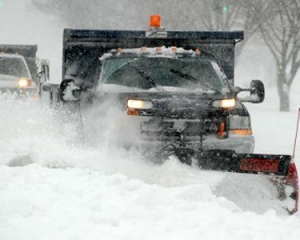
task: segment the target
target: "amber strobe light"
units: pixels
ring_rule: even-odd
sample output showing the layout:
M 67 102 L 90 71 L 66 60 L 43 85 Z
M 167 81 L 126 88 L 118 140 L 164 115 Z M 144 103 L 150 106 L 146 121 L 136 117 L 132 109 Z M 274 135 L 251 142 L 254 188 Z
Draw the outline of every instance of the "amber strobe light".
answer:
M 150 15 L 150 27 L 155 28 L 159 28 L 161 24 L 161 19 L 160 15 Z

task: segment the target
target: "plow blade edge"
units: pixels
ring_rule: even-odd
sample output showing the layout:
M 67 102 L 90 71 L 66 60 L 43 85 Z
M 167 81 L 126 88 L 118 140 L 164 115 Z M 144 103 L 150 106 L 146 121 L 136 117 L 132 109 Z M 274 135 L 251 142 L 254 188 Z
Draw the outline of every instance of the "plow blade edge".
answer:
M 280 200 L 284 201 L 288 200 L 294 202 L 285 209 L 291 214 L 296 212 L 298 208 L 299 190 L 297 169 L 291 155 L 256 154 L 238 154 L 233 151 L 213 150 L 211 151 L 203 151 L 196 154 L 194 158 L 196 162 L 195 163 L 198 167 L 204 170 L 221 171 L 264 175 L 268 175 L 268 177 L 276 189 L 278 194 L 276 197 Z

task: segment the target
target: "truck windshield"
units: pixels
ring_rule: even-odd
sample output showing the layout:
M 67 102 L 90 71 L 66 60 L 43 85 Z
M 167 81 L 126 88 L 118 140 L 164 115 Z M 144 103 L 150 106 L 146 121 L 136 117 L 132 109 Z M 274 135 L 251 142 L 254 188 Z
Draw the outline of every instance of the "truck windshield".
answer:
M 6 75 L 20 77 L 24 77 L 29 78 L 28 72 L 25 63 L 21 60 L 23 59 L 12 57 L 1 57 L 0 55 L 0 74 L 2 75 Z
M 211 90 L 219 92 L 228 88 L 227 78 L 219 66 L 214 60 L 204 57 L 187 57 L 175 58 L 163 56 L 157 56 L 153 57 L 113 57 L 105 59 L 101 72 L 101 82 L 105 84 L 113 84 L 136 88 L 149 89 L 156 86 L 163 87 L 169 87 L 184 88 L 192 90 Z

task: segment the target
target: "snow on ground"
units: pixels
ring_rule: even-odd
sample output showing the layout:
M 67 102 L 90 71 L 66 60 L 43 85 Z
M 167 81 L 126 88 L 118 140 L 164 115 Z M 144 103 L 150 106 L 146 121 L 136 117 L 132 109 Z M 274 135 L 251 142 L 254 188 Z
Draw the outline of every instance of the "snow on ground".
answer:
M 244 176 L 233 176 L 226 173 L 208 173 L 182 164 L 173 159 L 159 166 L 142 161 L 137 153 L 124 151 L 113 146 L 85 146 L 73 140 L 75 127 L 68 123 L 67 111 L 63 118 L 54 111 L 35 101 L 24 102 L 2 94 L 0 98 L 0 240 L 16 239 L 20 240 L 33 239 L 43 240 L 50 239 L 68 239 L 72 240 L 91 239 L 190 239 L 272 239 L 300 239 L 300 213 L 289 216 L 277 212 L 274 205 L 259 207 L 265 200 L 251 194 L 259 187 L 260 181 L 252 176 L 250 184 Z M 256 152 L 267 153 L 278 153 L 292 154 L 298 110 L 300 106 L 299 88 L 295 87 L 291 94 L 292 98 L 291 112 L 287 113 L 278 112 L 278 99 L 276 90 L 272 88 L 267 89 L 266 101 L 262 104 L 247 104 L 251 112 L 253 129 L 256 137 Z M 0 19 L 7 18 L 12 21 L 0 22 L 1 30 L 9 28 L 6 35 L 1 34 L 1 42 L 7 43 L 13 39 L 18 43 L 23 42 L 12 29 L 19 29 L 21 24 L 24 29 L 35 30 L 27 26 L 26 15 L 34 25 L 34 18 L 18 9 L 25 9 L 24 1 L 4 1 L 4 5 L 17 7 L 12 19 L 0 9 Z M 58 23 L 36 12 L 31 12 L 47 23 L 51 23 L 42 31 L 50 30 L 54 34 L 45 39 L 46 33 L 34 37 L 41 45 L 40 49 L 45 57 L 49 56 L 54 59 L 55 51 L 59 52 L 59 47 L 53 47 L 57 42 L 53 37 L 58 35 Z M 226 187 L 226 183 L 232 184 L 231 194 L 223 195 L 215 189 Z M 300 142 L 296 150 L 296 162 L 299 169 L 300 161 Z M 30 43 L 30 35 L 24 34 L 23 39 L 26 43 Z M 59 60 L 50 63 L 59 71 Z M 41 22 L 36 27 L 40 27 L 45 23 Z M 240 185 L 248 189 L 240 189 Z
M 297 78 L 290 95 L 291 97 L 291 107 L 290 112 L 279 112 L 279 101 L 278 96 L 277 89 L 273 88 L 270 89 L 266 88 L 266 97 L 265 101 L 261 104 L 246 104 L 250 111 L 255 113 L 252 116 L 252 122 L 255 136 L 257 137 L 256 141 L 256 145 L 255 152 L 262 152 L 280 154 L 292 154 L 293 150 L 296 131 L 297 118 L 299 113 L 298 110 L 300 107 L 300 99 L 299 94 L 300 82 Z M 296 150 L 296 156 L 300 157 L 300 143 Z
M 160 166 L 141 161 L 138 155 L 112 147 L 107 148 L 83 146 L 74 141 L 74 126 L 66 123 L 68 118 L 61 120 L 56 112 L 37 102 L 31 101 L 20 101 L 3 94 L 0 97 L 0 130 L 1 134 L 0 143 L 0 239 L 172 239 L 254 239 L 283 239 L 288 236 L 292 239 L 298 239 L 300 235 L 300 215 L 289 216 L 278 214 L 271 203 L 268 208 L 260 212 L 242 207 L 240 200 L 246 201 L 250 193 L 239 195 L 242 189 L 236 189 L 235 196 L 223 196 L 214 191 L 219 186 L 227 187 L 223 182 L 233 184 L 233 190 L 241 184 L 247 186 L 241 177 L 235 178 L 225 173 L 216 173 L 202 172 L 195 168 L 183 165 L 173 159 Z M 257 110 L 252 110 L 254 132 L 266 131 L 266 128 L 277 129 L 276 133 L 280 136 L 272 149 L 271 140 L 275 137 L 274 132 L 259 135 L 257 141 L 264 144 L 258 148 L 263 151 L 291 153 L 295 124 L 295 112 L 280 113 L 272 109 L 267 103 Z M 254 207 L 265 200 L 254 196 Z M 250 183 L 255 185 L 250 190 L 260 187 L 254 182 Z M 283 124 L 278 128 L 279 121 L 287 121 Z M 240 180 L 240 184 L 235 184 L 236 179 Z M 266 116 L 273 120 L 267 122 Z M 35 163 L 27 165 L 29 160 Z

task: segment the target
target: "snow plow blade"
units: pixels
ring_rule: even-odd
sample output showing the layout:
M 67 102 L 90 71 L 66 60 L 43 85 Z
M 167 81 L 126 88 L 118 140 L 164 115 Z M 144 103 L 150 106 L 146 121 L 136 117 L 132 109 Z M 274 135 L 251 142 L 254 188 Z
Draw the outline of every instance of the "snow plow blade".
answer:
M 268 175 L 268 179 L 272 182 L 278 193 L 277 198 L 282 201 L 288 200 L 290 203 L 286 210 L 291 214 L 296 213 L 298 208 L 299 190 L 297 169 L 291 155 L 279 155 L 257 154 L 238 154 L 230 150 L 212 150 L 210 151 L 201 151 L 194 156 L 195 164 L 200 168 L 204 170 L 221 171 L 252 174 Z
M 272 174 L 282 176 L 286 176 L 288 173 L 289 166 L 292 161 L 291 155 L 276 155 L 254 154 L 238 154 L 233 151 L 226 151 L 212 150 L 210 151 L 206 151 L 200 152 L 197 156 L 197 162 L 199 167 L 206 170 L 225 171 L 243 173 L 251 173 L 268 174 Z

